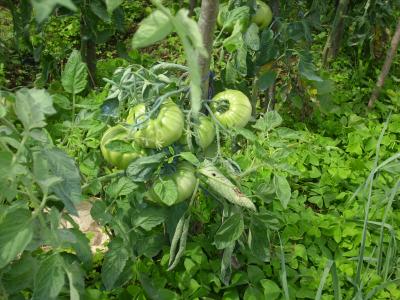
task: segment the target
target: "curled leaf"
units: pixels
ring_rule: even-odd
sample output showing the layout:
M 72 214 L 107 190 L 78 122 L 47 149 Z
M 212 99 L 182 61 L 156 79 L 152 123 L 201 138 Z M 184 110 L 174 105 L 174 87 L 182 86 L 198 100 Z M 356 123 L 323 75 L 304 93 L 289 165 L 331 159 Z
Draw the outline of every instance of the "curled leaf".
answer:
M 209 160 L 205 160 L 202 165 L 199 169 L 199 173 L 206 177 L 206 182 L 211 189 L 219 195 L 223 197 L 228 201 L 234 204 L 256 211 L 256 208 L 254 204 L 247 196 L 243 194 L 237 186 L 236 186 L 217 169 Z

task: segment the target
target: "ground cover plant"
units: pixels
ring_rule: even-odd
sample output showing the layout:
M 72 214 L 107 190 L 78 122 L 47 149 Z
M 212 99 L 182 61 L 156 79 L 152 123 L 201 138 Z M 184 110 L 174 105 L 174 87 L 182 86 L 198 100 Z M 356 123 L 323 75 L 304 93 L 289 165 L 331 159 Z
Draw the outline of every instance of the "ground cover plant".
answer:
M 396 1 L 246 1 L 136 1 L 0 0 L 0 299 L 367 299 L 400 299 L 399 212 L 400 166 L 400 96 L 399 81 L 400 59 L 396 54 L 400 36 L 400 4 Z M 82 204 L 90 205 L 90 215 L 105 241 L 94 249 L 95 232 L 81 230 Z

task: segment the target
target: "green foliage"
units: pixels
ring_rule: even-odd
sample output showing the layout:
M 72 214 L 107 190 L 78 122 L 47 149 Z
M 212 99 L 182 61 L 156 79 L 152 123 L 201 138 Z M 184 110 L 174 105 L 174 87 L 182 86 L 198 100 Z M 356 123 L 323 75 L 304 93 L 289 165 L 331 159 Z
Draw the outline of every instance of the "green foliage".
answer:
M 398 250 L 400 218 L 398 201 L 400 188 L 399 119 L 398 58 L 374 111 L 365 112 L 366 103 L 379 68 L 375 61 L 365 54 L 365 44 L 375 39 L 370 34 L 374 16 L 378 27 L 395 18 L 394 4 L 380 1 L 353 3 L 346 19 L 350 24 L 346 39 L 358 47 L 357 60 L 347 45 L 328 71 L 319 70 L 320 53 L 326 37 L 325 26 L 329 21 L 332 4 L 319 1 L 286 1 L 270 28 L 261 29 L 250 22 L 253 12 L 252 1 L 229 1 L 220 30 L 216 34 L 213 62 L 215 92 L 228 88 L 237 88 L 250 95 L 256 108 L 254 116 L 245 128 L 223 128 L 212 112 L 212 100 L 200 99 L 198 56 L 204 54 L 197 25 L 175 2 L 168 9 L 157 2 L 153 12 L 144 12 L 145 2 L 93 1 L 85 8 L 80 0 L 73 2 L 77 9 L 92 21 L 88 36 L 100 44 L 98 78 L 105 78 L 105 87 L 87 92 L 88 71 L 77 49 L 81 37 L 79 16 L 68 10 L 72 1 L 32 1 L 34 12 L 42 5 L 49 4 L 35 17 L 42 21 L 43 32 L 34 32 L 31 18 L 23 19 L 25 28 L 16 35 L 22 52 L 43 46 L 41 61 L 43 76 L 53 79 L 47 89 L 20 88 L 13 92 L 0 91 L 0 280 L 0 299 L 341 299 L 400 299 Z M 178 141 L 161 149 L 148 149 L 146 156 L 133 160 L 125 171 L 114 170 L 102 157 L 99 148 L 101 137 L 109 125 L 119 124 L 132 133 L 157 117 L 162 102 L 170 98 L 185 112 L 185 135 Z M 106 249 L 93 253 L 89 245 L 91 233 L 82 233 L 72 217 L 84 198 L 92 202 L 91 215 L 109 239 Z M 121 51 L 125 59 L 115 57 L 113 34 L 125 26 L 120 14 L 123 10 L 130 21 L 147 14 L 130 42 L 141 50 Z M 191 164 L 196 170 L 196 188 L 188 200 L 173 206 L 179 190 L 173 176 L 182 162 Z M 196 110 L 213 120 L 216 139 L 206 150 L 196 146 Z M 130 108 L 139 102 L 148 108 L 141 124 L 127 124 L 126 117 Z M 8 75 L 10 65 L 5 58 L 0 64 L 0 83 L 16 84 Z M 132 140 L 112 144 L 109 149 L 129 151 Z M 165 203 L 151 202 L 150 189 Z M 273 90 L 276 104 L 264 103 Z M 0 42 L 0 53 L 9 51 Z M 156 62 L 167 57 L 170 62 Z M 44 85 L 39 79 L 34 85 Z

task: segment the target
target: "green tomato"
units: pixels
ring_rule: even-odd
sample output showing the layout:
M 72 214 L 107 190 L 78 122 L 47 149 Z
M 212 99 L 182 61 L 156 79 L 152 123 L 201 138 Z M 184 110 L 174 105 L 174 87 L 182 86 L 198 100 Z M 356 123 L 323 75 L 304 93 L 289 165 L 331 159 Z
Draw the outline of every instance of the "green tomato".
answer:
M 144 123 L 142 128 L 138 129 L 134 134 L 135 141 L 142 147 L 147 148 L 159 149 L 168 146 L 177 141 L 182 136 L 184 125 L 184 116 L 182 110 L 171 100 L 166 100 L 161 106 L 157 117 L 149 120 Z M 128 116 L 127 121 L 128 124 L 134 124 L 143 121 L 145 117 L 146 109 L 145 104 L 139 104 L 131 109 Z
M 118 126 L 111 127 L 104 133 L 100 143 L 100 148 L 103 156 L 106 161 L 111 164 L 115 166 L 119 169 L 126 169 L 131 162 L 138 158 L 147 155 L 146 151 L 137 146 L 134 142 L 131 143 L 132 151 L 130 152 L 124 152 L 114 151 L 107 148 L 106 145 L 113 141 L 123 141 L 127 142 L 129 134 L 129 131 L 121 125 L 116 125 Z
M 192 132 L 191 133 L 191 137 L 195 136 L 195 140 L 196 144 L 204 150 L 205 149 L 214 141 L 215 137 L 215 129 L 214 124 L 210 117 L 204 116 L 206 115 L 201 115 L 197 124 L 195 124 Z M 184 132 L 179 140 L 179 144 L 187 145 L 188 141 L 187 140 L 187 132 Z
M 234 30 L 236 23 L 239 23 L 238 26 L 239 31 L 243 32 L 247 26 L 247 18 L 243 17 L 233 22 L 231 22 L 227 23 L 227 19 L 229 11 L 229 8 L 228 3 L 221 3 L 219 7 L 219 12 L 217 18 L 217 23 L 218 27 L 223 28 L 225 32 L 230 33 Z
M 175 183 L 177 190 L 177 198 L 175 202 L 170 205 L 174 205 L 184 201 L 191 197 L 195 189 L 197 179 L 195 175 L 195 169 L 190 163 L 186 162 L 180 162 L 177 166 L 176 172 L 171 176 L 161 178 L 154 182 L 153 186 L 161 180 L 165 180 L 170 179 Z M 159 203 L 163 203 L 152 187 L 148 193 L 149 198 L 153 201 Z
M 252 109 L 251 104 L 247 96 L 240 91 L 236 90 L 228 90 L 216 94 L 212 100 L 213 102 L 212 108 L 213 106 L 214 113 L 218 121 L 223 125 L 229 128 L 241 128 L 246 126 L 249 121 L 251 117 Z
M 195 137 L 197 145 L 203 149 L 205 149 L 214 141 L 215 137 L 215 129 L 214 124 L 210 117 L 203 116 L 199 116 L 199 123 L 195 128 Z
M 271 8 L 265 3 L 259 0 L 256 1 L 257 5 L 257 9 L 255 13 L 252 18 L 252 22 L 253 22 L 258 25 L 260 29 L 262 29 L 270 25 L 272 21 L 273 16 Z

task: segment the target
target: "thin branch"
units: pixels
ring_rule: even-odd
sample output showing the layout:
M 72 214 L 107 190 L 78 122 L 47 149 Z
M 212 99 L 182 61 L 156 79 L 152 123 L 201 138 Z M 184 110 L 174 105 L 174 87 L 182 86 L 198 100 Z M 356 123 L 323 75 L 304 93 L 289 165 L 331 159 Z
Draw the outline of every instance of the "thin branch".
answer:
M 381 90 L 384 84 L 384 82 L 390 70 L 391 66 L 392 63 L 397 51 L 400 39 L 400 21 L 399 19 L 396 29 L 395 33 L 392 38 L 391 43 L 391 45 L 387 52 L 386 58 L 380 74 L 376 83 L 376 85 L 372 93 L 368 103 L 368 108 L 372 108 L 374 104 L 374 103 L 378 97 Z
M 209 72 L 212 53 L 214 31 L 216 23 L 216 19 L 218 14 L 219 4 L 219 0 L 202 0 L 201 7 L 201 12 L 199 22 L 199 26 L 202 37 L 203 43 L 208 55 L 207 57 L 199 56 L 199 63 L 201 72 L 202 84 L 202 98 L 207 100 L 208 96 L 209 76 L 208 77 Z

